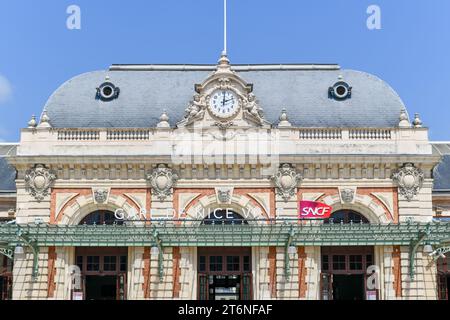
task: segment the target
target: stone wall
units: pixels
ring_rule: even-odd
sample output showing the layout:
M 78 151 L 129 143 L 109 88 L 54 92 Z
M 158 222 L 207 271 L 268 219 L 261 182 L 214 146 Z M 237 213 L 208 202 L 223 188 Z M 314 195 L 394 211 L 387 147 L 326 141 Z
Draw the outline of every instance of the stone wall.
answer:
M 413 281 L 409 274 L 409 247 L 405 246 L 401 246 L 401 266 L 402 288 L 402 295 L 403 299 L 412 300 L 437 300 L 438 296 L 437 285 L 437 269 L 436 264 L 433 259 L 423 252 L 423 248 L 421 245 L 418 249 L 415 258 L 415 276 Z
M 38 267 L 39 275 L 34 281 L 32 277 L 33 267 L 33 255 L 29 249 L 24 247 L 25 253 L 23 257 L 15 256 L 13 272 L 13 300 L 32 300 L 47 299 L 48 285 L 48 248 L 42 247 L 40 250 L 38 257 Z

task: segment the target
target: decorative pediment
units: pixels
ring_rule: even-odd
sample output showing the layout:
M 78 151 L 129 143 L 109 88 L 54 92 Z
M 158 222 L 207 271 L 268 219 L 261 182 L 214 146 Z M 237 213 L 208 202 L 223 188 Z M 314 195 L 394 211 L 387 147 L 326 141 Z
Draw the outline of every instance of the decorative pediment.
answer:
M 226 55 L 222 55 L 216 71 L 207 78 L 203 83 L 194 85 L 196 93 L 186 109 L 184 119 L 178 123 L 178 127 L 188 127 L 200 124 L 201 127 L 217 127 L 223 130 L 234 127 L 270 127 L 270 123 L 265 120 L 263 110 L 259 104 L 256 97 L 253 93 L 253 85 L 248 83 L 233 71 Z

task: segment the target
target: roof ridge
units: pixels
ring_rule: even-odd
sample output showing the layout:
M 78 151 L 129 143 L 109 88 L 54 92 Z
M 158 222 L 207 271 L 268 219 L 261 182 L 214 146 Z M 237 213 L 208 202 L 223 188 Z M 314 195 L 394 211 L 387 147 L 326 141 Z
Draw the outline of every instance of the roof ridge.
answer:
M 213 64 L 112 64 L 109 69 L 109 71 L 214 71 L 217 69 L 217 65 Z M 341 70 L 341 67 L 337 64 L 319 64 L 313 63 L 297 64 L 294 63 L 290 64 L 233 64 L 231 68 L 235 71 L 257 71 L 280 70 L 318 70 L 322 71 L 325 70 L 332 71 Z

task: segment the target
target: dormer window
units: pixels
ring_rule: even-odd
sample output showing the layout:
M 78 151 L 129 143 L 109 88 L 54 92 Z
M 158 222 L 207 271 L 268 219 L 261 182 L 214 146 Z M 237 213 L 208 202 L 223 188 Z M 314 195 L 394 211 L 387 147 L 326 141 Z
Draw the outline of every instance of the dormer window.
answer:
M 333 98 L 337 100 L 345 100 L 349 98 L 351 98 L 352 88 L 352 87 L 348 85 L 345 81 L 337 81 L 333 86 L 329 88 L 329 94 L 330 98 Z
M 116 99 L 119 95 L 120 91 L 119 87 L 116 87 L 113 83 L 109 82 L 105 82 L 99 86 L 97 89 L 97 94 L 96 98 L 101 100 L 104 101 L 110 101 Z

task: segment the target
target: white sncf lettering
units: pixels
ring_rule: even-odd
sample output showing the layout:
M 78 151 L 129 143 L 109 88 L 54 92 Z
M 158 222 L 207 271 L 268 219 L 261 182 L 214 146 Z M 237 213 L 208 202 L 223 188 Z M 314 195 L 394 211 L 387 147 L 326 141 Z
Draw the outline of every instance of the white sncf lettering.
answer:
M 304 216 L 312 215 L 315 216 L 324 216 L 328 214 L 330 209 L 331 208 L 323 207 L 312 208 L 310 207 L 303 207 L 302 210 L 301 215 Z

